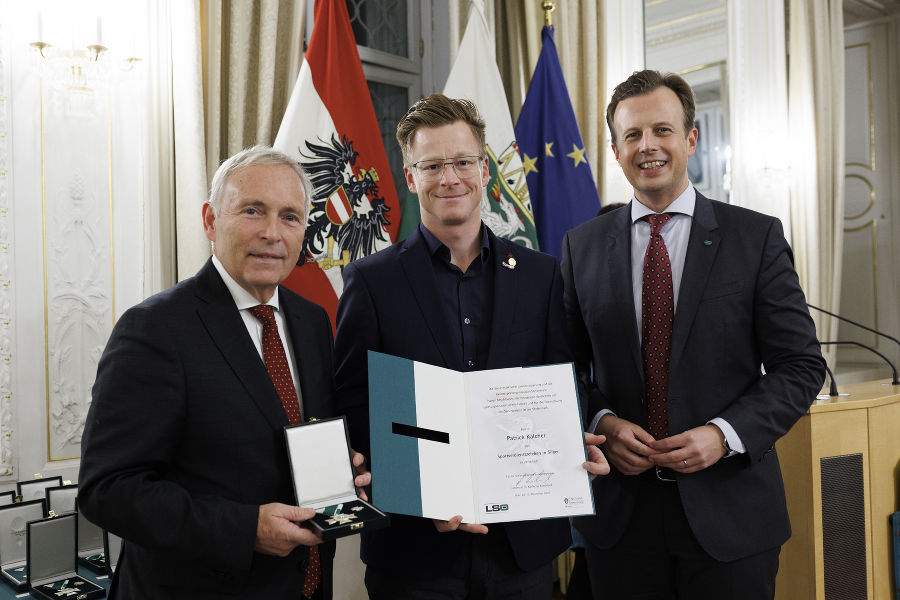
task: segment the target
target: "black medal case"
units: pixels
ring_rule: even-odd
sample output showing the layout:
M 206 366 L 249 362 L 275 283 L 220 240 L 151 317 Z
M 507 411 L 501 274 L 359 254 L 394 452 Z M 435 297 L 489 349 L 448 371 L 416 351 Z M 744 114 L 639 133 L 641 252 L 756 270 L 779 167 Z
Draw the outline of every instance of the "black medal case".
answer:
M 103 530 L 104 552 L 107 558 L 106 563 L 107 573 L 111 578 L 115 571 L 121 552 L 122 538 L 106 530 Z
M 388 516 L 367 502 L 359 498 L 354 483 L 355 471 L 353 467 L 345 417 L 313 420 L 300 424 L 285 427 L 286 443 L 291 466 L 296 501 L 299 506 L 315 508 L 317 514 L 307 522 L 325 541 L 387 526 L 389 522 Z
M 78 536 L 78 559 L 79 563 L 97 574 L 107 574 L 106 558 L 104 552 L 102 529 L 96 525 L 87 520 L 77 507 L 77 484 L 46 488 L 47 500 L 51 516 L 72 512 L 76 512 L 78 516 L 77 532 Z
M 22 592 L 28 589 L 27 551 L 27 525 L 29 521 L 39 520 L 46 517 L 45 500 L 40 499 L 0 506 L 0 575 L 6 583 L 13 587 L 16 592 Z
M 82 577 L 77 574 L 77 513 L 71 512 L 59 516 L 28 522 L 27 527 L 27 561 L 29 577 L 29 592 L 32 597 L 42 600 L 88 600 L 105 597 L 106 589 Z
M 51 477 L 41 478 L 16 482 L 17 494 L 23 502 L 38 499 L 45 499 L 46 495 L 45 490 L 50 487 L 58 487 L 63 485 L 62 476 L 55 476 Z

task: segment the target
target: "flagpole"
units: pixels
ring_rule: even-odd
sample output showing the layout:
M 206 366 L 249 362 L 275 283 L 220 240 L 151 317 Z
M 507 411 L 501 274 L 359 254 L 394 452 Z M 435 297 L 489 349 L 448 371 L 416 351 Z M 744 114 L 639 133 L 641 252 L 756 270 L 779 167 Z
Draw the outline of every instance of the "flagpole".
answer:
M 551 14 L 555 7 L 553 0 L 542 0 L 541 5 L 544 12 L 544 25 L 548 27 L 552 27 L 552 18 Z

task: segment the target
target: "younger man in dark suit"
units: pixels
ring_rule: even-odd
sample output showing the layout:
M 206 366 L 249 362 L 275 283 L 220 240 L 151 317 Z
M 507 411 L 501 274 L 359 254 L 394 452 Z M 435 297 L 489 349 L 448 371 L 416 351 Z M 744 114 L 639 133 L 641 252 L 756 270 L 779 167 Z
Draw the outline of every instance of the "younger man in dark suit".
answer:
M 326 311 L 279 285 L 295 266 L 302 246 L 311 187 L 299 163 L 270 148 L 259 146 L 240 152 L 223 163 L 213 178 L 210 200 L 203 205 L 203 224 L 215 254 L 196 275 L 128 310 L 117 323 L 100 361 L 84 435 L 78 502 L 87 518 L 125 539 L 109 598 L 159 600 L 181 598 L 219 600 L 226 598 L 270 600 L 331 597 L 331 564 L 335 549 L 299 524 L 313 516 L 314 510 L 295 506 L 283 428 L 302 419 L 333 416 L 332 336 Z M 371 477 L 367 473 L 356 478 L 357 485 L 367 485 Z
M 485 186 L 490 179 L 485 149 L 485 125 L 473 103 L 435 94 L 413 105 L 398 124 L 397 137 L 403 152 L 407 185 L 419 198 L 423 222 L 407 240 L 349 265 L 344 271 L 344 289 L 338 307 L 335 349 L 338 409 L 348 415 L 353 445 L 367 453 L 368 431 L 367 350 L 373 350 L 462 371 L 569 362 L 562 302 L 562 281 L 556 259 L 497 237 L 481 222 L 481 205 Z M 387 600 L 420 599 L 507 598 L 545 600 L 552 596 L 551 560 L 570 544 L 567 519 L 520 522 L 486 526 L 462 523 L 458 515 L 445 522 L 391 514 L 391 527 L 362 535 L 362 558 L 367 563 L 366 582 L 370 598 Z M 609 467 L 594 446 L 586 467 L 593 473 L 606 473 Z M 602 439 L 591 435 L 586 441 L 599 444 Z M 447 474 L 447 485 L 452 485 L 452 474 Z
M 574 342 L 576 371 L 589 401 L 590 430 L 607 435 L 605 449 L 613 468 L 610 476 L 593 482 L 597 516 L 575 519 L 586 540 L 586 553 L 595 599 L 743 598 L 756 600 L 773 597 L 780 545 L 791 535 L 775 443 L 809 407 L 824 379 L 824 364 L 787 244 L 778 219 L 707 199 L 695 191 L 687 177 L 687 163 L 696 146 L 693 93 L 679 76 L 637 71 L 615 89 L 606 114 L 614 153 L 635 193 L 630 206 L 596 218 L 567 233 L 562 246 L 566 312 Z

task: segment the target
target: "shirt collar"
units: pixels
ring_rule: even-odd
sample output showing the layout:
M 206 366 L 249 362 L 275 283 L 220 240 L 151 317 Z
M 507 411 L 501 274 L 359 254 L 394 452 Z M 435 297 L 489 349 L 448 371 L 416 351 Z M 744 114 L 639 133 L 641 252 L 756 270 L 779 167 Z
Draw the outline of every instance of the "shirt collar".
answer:
M 260 304 L 259 300 L 252 295 L 232 278 L 218 258 L 213 254 L 212 259 L 213 264 L 220 275 L 233 298 L 238 309 L 243 310 L 251 308 Z M 265 304 L 272 305 L 277 312 L 279 309 L 279 297 L 277 289 L 270 299 Z
M 696 193 L 695 189 L 692 185 L 688 185 L 684 192 L 664 210 L 664 213 L 674 213 L 683 214 L 693 218 L 696 201 Z M 632 224 L 649 215 L 657 213 L 652 210 L 632 197 L 631 210 L 631 214 Z
M 429 230 L 420 222 L 418 226 L 420 232 L 424 239 L 430 255 L 435 256 L 442 248 L 446 249 L 448 262 L 449 260 L 449 249 Z M 481 256 L 482 262 L 486 262 L 490 255 L 490 244 L 486 226 L 482 221 L 481 226 Z

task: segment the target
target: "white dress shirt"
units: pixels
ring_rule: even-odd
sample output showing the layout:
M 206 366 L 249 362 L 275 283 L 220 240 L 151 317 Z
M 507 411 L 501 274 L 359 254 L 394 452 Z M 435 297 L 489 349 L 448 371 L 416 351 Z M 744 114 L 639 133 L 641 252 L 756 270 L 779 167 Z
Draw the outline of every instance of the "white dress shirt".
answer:
M 262 347 L 262 335 L 263 325 L 248 309 L 261 304 L 255 297 L 242 287 L 231 277 L 217 257 L 213 255 L 212 262 L 222 278 L 233 298 L 256 349 L 264 363 Z M 284 314 L 280 311 L 278 289 L 265 304 L 273 306 L 274 314 L 282 344 L 285 350 L 295 390 L 301 407 L 303 407 L 298 374 Z
M 684 192 L 663 211 L 674 215 L 659 231 L 668 251 L 672 271 L 675 311 L 676 319 L 679 294 L 696 201 L 696 191 L 692 185 L 688 185 Z M 643 218 L 656 213 L 632 197 L 631 206 L 631 229 L 632 287 L 639 342 L 642 334 L 642 297 L 644 257 L 650 240 L 650 223 Z M 729 456 L 745 452 L 744 446 L 734 429 L 726 420 L 717 417 L 707 423 L 717 425 L 723 433 L 731 449 Z M 594 432 L 601 418 L 612 411 L 605 409 L 597 413 L 591 422 L 590 430 Z

